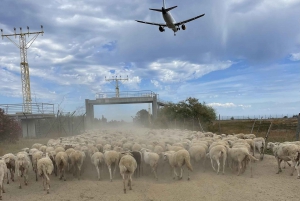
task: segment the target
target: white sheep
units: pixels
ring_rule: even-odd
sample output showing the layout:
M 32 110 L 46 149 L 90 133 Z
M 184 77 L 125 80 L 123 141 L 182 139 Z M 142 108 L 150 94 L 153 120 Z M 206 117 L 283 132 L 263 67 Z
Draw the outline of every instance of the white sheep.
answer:
M 211 164 L 214 171 L 216 171 L 213 160 L 215 160 L 217 163 L 218 167 L 217 174 L 219 174 L 220 164 L 220 159 L 222 156 L 223 160 L 223 173 L 224 175 L 226 161 L 227 155 L 227 150 L 225 146 L 221 145 L 217 145 L 213 147 L 212 147 L 207 155 L 211 160 Z
M 173 169 L 174 174 L 173 178 L 174 180 L 176 176 L 177 177 L 180 179 L 184 178 L 183 177 L 183 168 L 182 168 L 185 164 L 188 169 L 188 170 L 193 171 L 193 168 L 190 162 L 190 156 L 188 151 L 186 150 L 180 150 L 176 152 L 174 151 L 168 151 L 164 153 L 163 152 L 164 160 L 166 161 L 168 160 L 170 165 Z M 181 169 L 181 173 L 180 176 L 178 176 L 175 168 L 178 167 Z M 188 180 L 190 180 L 189 171 L 188 173 Z
M 149 166 L 152 168 L 152 172 L 153 172 L 156 179 L 157 181 L 158 179 L 157 175 L 156 171 L 157 173 L 157 168 L 159 160 L 159 158 L 160 158 L 158 154 L 153 152 L 150 152 L 150 150 L 143 148 L 142 147 L 141 151 L 143 155 L 143 157 L 145 164 L 151 165 Z
M 112 182 L 113 177 L 115 173 L 117 165 L 119 162 L 120 158 L 120 154 L 117 152 L 113 150 L 109 150 L 111 151 L 105 151 L 104 154 L 104 159 L 109 171 L 110 177 L 110 181 Z M 114 169 L 113 174 L 112 176 L 111 168 L 112 164 L 114 164 Z
M 203 146 L 199 145 L 195 145 L 193 146 L 188 150 L 190 155 L 190 158 L 194 160 L 196 164 L 202 160 L 203 160 L 203 166 L 205 171 L 206 152 L 206 148 Z
M 0 200 L 2 200 L 2 193 L 5 193 L 4 186 L 4 180 L 5 174 L 6 176 L 8 171 L 7 169 L 6 162 L 4 160 L 0 160 Z M 8 181 L 8 176 L 7 179 Z
M 238 177 L 243 169 L 243 172 L 246 168 L 246 164 L 249 159 L 250 161 L 250 166 L 252 160 L 259 160 L 250 155 L 248 148 L 246 147 L 242 147 L 238 148 L 228 148 L 227 152 L 229 161 L 229 165 L 231 168 L 232 170 L 232 166 L 233 162 L 237 162 L 238 164 L 238 175 L 237 173 Z M 251 167 L 251 178 L 252 176 L 252 165 Z
M 10 153 L 6 154 L 2 157 L 4 160 L 6 164 L 7 168 L 9 171 L 11 176 L 11 180 L 14 181 L 15 166 L 16 156 L 14 154 Z M 8 174 L 8 170 L 7 173 L 7 184 L 9 184 Z
M 44 157 L 38 160 L 37 163 L 37 167 L 38 175 L 43 177 L 43 186 L 45 191 L 47 187 L 47 194 L 49 194 L 50 185 L 50 181 L 49 176 L 52 172 L 54 168 L 53 164 L 51 160 L 48 155 L 48 153 L 46 153 L 46 157 Z
M 55 163 L 57 167 L 57 169 L 60 173 L 59 180 L 64 179 L 64 181 L 66 181 L 65 172 L 68 166 L 68 157 L 67 153 L 66 153 L 62 151 L 63 152 L 58 152 L 55 157 Z
M 129 154 L 127 154 L 122 157 L 121 158 L 119 164 L 120 174 L 122 175 L 124 188 L 124 193 L 126 193 L 126 189 L 125 182 L 126 176 L 128 179 L 128 185 L 130 190 L 132 190 L 132 176 L 137 167 L 137 163 L 135 159 Z
M 28 171 L 31 164 L 30 160 L 27 154 L 22 152 L 19 152 L 16 157 L 16 162 L 15 167 L 17 174 L 17 175 L 19 179 L 19 186 L 20 190 L 22 188 L 21 183 L 21 177 L 24 177 L 24 181 L 25 185 L 28 185 Z
M 73 169 L 73 173 L 74 177 L 76 172 L 78 180 L 80 179 L 81 173 L 81 168 L 83 163 L 84 157 L 84 152 L 77 150 L 72 152 L 71 152 L 70 156 L 71 166 Z
M 37 161 L 42 158 L 44 153 L 41 151 L 37 151 L 33 153 L 32 158 L 32 164 L 33 170 L 35 173 L 36 177 L 36 181 L 38 181 L 38 177 L 37 174 L 38 176 L 37 169 Z
M 253 156 L 255 155 L 255 150 L 257 149 L 259 151 L 260 155 L 260 160 L 263 160 L 264 155 L 265 143 L 265 139 L 261 137 L 257 137 L 259 138 L 254 138 L 253 141 L 254 141 L 255 147 L 254 151 Z
M 100 169 L 99 171 L 100 165 L 101 167 L 104 161 L 104 155 L 100 152 L 95 152 L 91 157 L 92 164 L 94 165 L 97 171 L 98 176 L 98 180 L 100 180 Z
M 278 170 L 277 174 L 278 174 L 283 171 L 282 170 L 280 165 L 282 161 L 292 161 L 293 165 L 292 166 L 292 171 L 290 175 L 293 176 L 293 175 L 298 158 L 298 155 L 300 151 L 300 146 L 293 144 L 280 144 L 274 146 L 278 146 L 274 151 L 274 155 L 277 160 L 278 164 Z M 299 171 L 298 173 L 298 178 L 300 178 Z

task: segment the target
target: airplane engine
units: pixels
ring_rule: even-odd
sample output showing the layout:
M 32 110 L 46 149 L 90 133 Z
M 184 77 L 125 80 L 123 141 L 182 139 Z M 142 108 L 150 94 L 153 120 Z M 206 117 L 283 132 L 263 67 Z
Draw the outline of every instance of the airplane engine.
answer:
M 164 32 L 166 30 L 164 28 L 160 26 L 159 29 L 160 32 Z
M 186 27 L 183 23 L 181 27 L 183 29 L 181 30 L 186 30 Z

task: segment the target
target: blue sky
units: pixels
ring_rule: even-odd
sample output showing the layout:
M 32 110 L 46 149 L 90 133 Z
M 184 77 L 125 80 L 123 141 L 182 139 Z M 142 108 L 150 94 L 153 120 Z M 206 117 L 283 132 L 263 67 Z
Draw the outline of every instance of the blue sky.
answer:
M 171 12 L 176 21 L 181 21 L 205 13 L 204 17 L 186 24 L 187 30 L 180 30 L 174 38 L 172 31 L 159 32 L 158 27 L 138 23 L 133 20 L 141 20 L 162 23 L 161 13 L 149 11 L 149 8 L 161 8 L 162 0 L 126 0 L 120 1 L 88 0 L 84 1 L 70 0 L 56 0 L 47 2 L 30 0 L 19 1 L 15 0 L 2 0 L 0 10 L 0 27 L 5 34 L 13 33 L 13 28 L 24 27 L 29 26 L 31 31 L 40 31 L 40 25 L 44 26 L 45 35 L 38 37 L 28 51 L 28 61 L 30 68 L 31 89 L 33 102 L 53 103 L 65 112 L 71 112 L 76 110 L 78 114 L 85 112 L 84 99 L 94 99 L 97 93 L 114 92 L 114 84 L 105 81 L 105 77 L 120 76 L 130 78 L 120 84 L 120 91 L 153 90 L 164 101 L 178 102 L 189 97 L 194 97 L 212 106 L 222 116 L 267 115 L 291 115 L 300 113 L 300 28 L 299 24 L 300 14 L 300 0 L 229 0 L 225 1 L 215 0 L 189 0 L 185 1 L 173 0 L 166 0 L 167 7 L 179 6 Z M 0 43 L 0 104 L 15 103 L 22 103 L 19 50 L 5 37 Z M 130 121 L 137 111 L 148 108 L 148 104 L 128 105 L 95 106 L 95 117 L 103 115 L 110 120 L 114 119 Z

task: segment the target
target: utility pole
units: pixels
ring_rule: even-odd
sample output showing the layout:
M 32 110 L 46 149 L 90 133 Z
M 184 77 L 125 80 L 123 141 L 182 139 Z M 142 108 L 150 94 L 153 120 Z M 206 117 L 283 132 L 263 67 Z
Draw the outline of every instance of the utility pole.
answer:
M 41 24 L 41 31 L 39 32 L 29 32 L 29 28 L 27 25 L 27 32 L 22 33 L 22 29 L 20 26 L 20 33 L 16 33 L 16 28 L 14 28 L 14 34 L 3 34 L 3 30 L 1 28 L 1 32 L 2 40 L 5 36 L 7 38 L 20 49 L 20 54 L 21 60 L 20 64 L 21 72 L 22 92 L 23 98 L 23 112 L 26 113 L 32 113 L 32 109 L 31 104 L 32 101 L 31 96 L 30 81 L 29 70 L 29 66 L 27 60 L 27 50 L 32 44 L 38 36 L 39 34 L 43 35 L 44 31 L 43 32 L 43 27 Z M 12 36 L 16 37 L 19 36 L 19 44 L 10 38 Z M 26 34 L 29 38 L 30 35 L 34 35 L 27 43 L 26 40 Z
M 110 79 L 106 79 L 106 76 L 105 79 L 107 81 L 115 81 L 116 83 L 115 88 L 116 92 L 116 96 L 118 99 L 120 94 L 119 93 L 119 81 L 126 80 L 127 82 L 128 78 L 128 74 L 126 79 L 122 79 L 120 75 L 119 79 L 116 75 L 114 79 L 114 77 Z

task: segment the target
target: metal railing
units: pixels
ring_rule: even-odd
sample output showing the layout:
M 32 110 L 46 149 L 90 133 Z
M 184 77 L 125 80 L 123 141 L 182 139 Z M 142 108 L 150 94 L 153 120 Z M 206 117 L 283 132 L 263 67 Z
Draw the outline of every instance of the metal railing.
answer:
M 107 92 L 97 93 L 96 95 L 96 99 L 111 98 L 118 98 L 135 97 L 155 97 L 153 96 L 158 95 L 153 92 L 154 91 L 149 90 L 145 90 L 141 91 L 127 91 L 121 92 L 119 93 L 119 97 L 116 96 L 116 92 Z
M 54 114 L 54 104 L 44 103 L 31 103 L 32 112 L 29 114 Z M 22 104 L 0 104 L 0 108 L 3 109 L 6 114 L 15 114 L 24 112 L 25 104 L 20 103 Z

